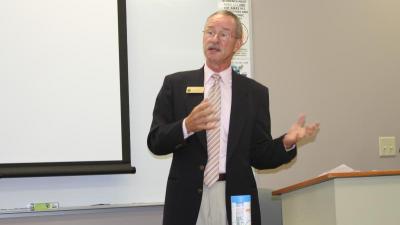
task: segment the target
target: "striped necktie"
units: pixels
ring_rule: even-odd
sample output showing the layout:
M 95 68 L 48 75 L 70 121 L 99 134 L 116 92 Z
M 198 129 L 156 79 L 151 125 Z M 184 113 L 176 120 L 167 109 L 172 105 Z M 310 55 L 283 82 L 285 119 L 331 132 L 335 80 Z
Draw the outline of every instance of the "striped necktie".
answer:
M 210 89 L 208 97 L 209 102 L 214 109 L 216 115 L 218 119 L 216 128 L 207 131 L 207 147 L 208 159 L 205 170 L 204 179 L 204 184 L 209 187 L 215 183 L 218 179 L 219 175 L 219 163 L 220 141 L 220 122 L 219 117 L 220 119 L 221 104 L 220 81 L 221 77 L 217 74 L 213 74 L 212 77 L 214 81 L 213 85 Z

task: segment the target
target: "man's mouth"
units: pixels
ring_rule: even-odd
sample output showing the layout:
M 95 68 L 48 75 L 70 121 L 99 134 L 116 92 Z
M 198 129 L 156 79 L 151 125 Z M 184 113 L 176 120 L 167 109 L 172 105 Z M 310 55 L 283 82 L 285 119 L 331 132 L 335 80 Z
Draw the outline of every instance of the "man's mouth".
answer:
M 209 51 L 215 51 L 218 52 L 222 50 L 217 46 L 210 46 L 206 49 Z

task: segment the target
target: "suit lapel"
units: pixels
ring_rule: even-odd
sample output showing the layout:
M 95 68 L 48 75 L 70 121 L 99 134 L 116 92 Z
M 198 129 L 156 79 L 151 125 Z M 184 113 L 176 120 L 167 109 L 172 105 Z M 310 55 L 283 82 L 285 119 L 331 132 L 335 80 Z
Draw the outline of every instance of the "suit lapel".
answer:
M 204 93 L 193 93 L 191 94 L 185 93 L 185 101 L 187 113 L 188 116 L 193 109 L 193 108 L 199 104 L 204 98 Z M 201 69 L 194 71 L 192 75 L 190 75 L 188 80 L 187 81 L 185 89 L 185 91 L 187 87 L 203 87 L 204 85 L 204 68 L 201 68 Z M 207 149 L 206 136 L 206 132 L 204 131 L 200 131 L 202 132 L 196 132 L 196 136 L 198 137 L 200 142 L 204 148 L 205 149 Z
M 248 92 L 247 88 L 242 77 L 236 73 L 232 71 L 232 95 L 231 110 L 229 130 L 228 136 L 227 151 L 227 158 L 231 157 L 237 145 L 238 140 L 240 139 L 240 135 L 244 124 L 247 119 L 245 111 L 248 106 L 248 97 L 247 99 Z

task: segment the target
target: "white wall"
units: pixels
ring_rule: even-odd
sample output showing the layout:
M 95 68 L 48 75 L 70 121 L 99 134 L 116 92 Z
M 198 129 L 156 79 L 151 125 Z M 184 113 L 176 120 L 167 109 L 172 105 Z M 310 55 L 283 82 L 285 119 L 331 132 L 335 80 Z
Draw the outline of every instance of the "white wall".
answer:
M 273 136 L 277 136 L 285 132 L 301 112 L 306 112 L 310 121 L 319 121 L 322 129 L 314 143 L 300 147 L 298 156 L 294 163 L 276 170 L 260 171 L 258 178 L 259 186 L 275 189 L 310 178 L 344 163 L 355 169 L 365 170 L 400 169 L 400 155 L 393 158 L 379 158 L 378 153 L 378 136 L 396 136 L 399 147 L 400 127 L 398 120 L 400 113 L 400 96 L 399 92 L 400 76 L 400 13 L 400 2 L 395 0 L 340 0 L 336 1 L 322 0 L 306 0 L 302 1 L 290 0 L 268 0 L 264 1 L 256 0 L 253 4 L 254 56 L 255 78 L 270 88 L 271 111 Z

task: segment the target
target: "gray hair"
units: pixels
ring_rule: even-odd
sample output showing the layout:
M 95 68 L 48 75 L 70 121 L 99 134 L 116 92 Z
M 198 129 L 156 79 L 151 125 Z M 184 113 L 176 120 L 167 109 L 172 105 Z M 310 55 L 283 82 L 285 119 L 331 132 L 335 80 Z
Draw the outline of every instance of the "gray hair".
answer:
M 236 26 L 235 38 L 240 39 L 242 39 L 243 35 L 243 29 L 242 24 L 238 16 L 232 12 L 228 10 L 219 10 L 210 15 L 207 19 L 207 21 L 211 18 L 216 15 L 222 15 L 231 17 L 234 19 Z

